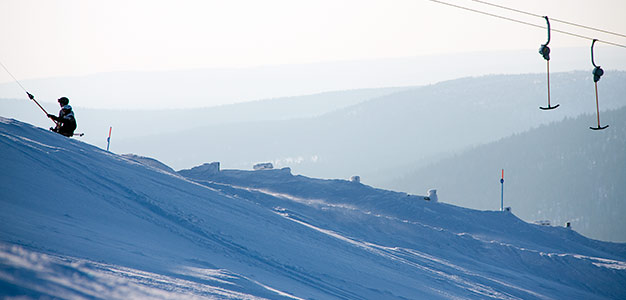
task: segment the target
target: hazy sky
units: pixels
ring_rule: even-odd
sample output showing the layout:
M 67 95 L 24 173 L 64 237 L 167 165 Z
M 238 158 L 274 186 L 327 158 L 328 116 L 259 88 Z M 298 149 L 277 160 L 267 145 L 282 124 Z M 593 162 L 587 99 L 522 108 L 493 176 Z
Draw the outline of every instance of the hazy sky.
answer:
M 87 74 L 110 71 L 187 69 L 192 68 L 222 68 L 414 56 L 428 54 L 507 49 L 535 49 L 547 39 L 545 30 L 480 15 L 424 0 L 324 0 L 306 1 L 290 0 L 166 1 L 144 0 L 101 1 L 81 0 L 0 0 L 0 59 L 18 79 Z M 626 0 L 489 0 L 498 4 L 560 19 L 622 33 L 626 33 Z M 449 2 L 515 18 L 541 25 L 546 24 L 542 19 L 495 9 L 467 0 L 442 0 Z M 590 41 L 554 33 L 551 47 L 590 46 Z M 553 28 L 604 38 L 626 45 L 626 38 L 607 36 L 553 22 Z M 12 81 L 5 71 L 0 69 L 0 82 Z

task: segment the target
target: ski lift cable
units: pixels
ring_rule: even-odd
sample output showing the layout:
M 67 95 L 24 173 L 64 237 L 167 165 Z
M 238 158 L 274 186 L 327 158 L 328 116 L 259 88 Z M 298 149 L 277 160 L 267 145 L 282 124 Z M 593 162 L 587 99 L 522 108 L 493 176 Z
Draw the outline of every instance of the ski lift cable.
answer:
M 47 116 L 48 114 L 48 113 L 39 103 L 35 98 L 35 97 L 28 92 L 23 86 L 14 76 L 6 67 L 0 60 L 0 64 L 3 68 L 13 79 L 24 91 L 28 96 L 28 98 L 32 100 Z M 56 121 L 52 120 L 56 126 L 57 125 L 59 124 Z
M 510 21 L 533 27 L 544 29 L 548 29 L 546 27 L 528 22 L 519 20 L 512 18 L 499 15 L 471 8 L 438 0 L 425 0 L 432 2 L 464 10 L 470 11 L 476 13 L 485 15 Z M 584 39 L 590 40 L 594 40 L 594 38 L 562 30 L 555 29 L 551 29 L 552 31 Z M 621 44 L 603 40 L 597 40 L 597 42 L 619 47 L 626 48 L 626 45 Z
M 561 23 L 569 25 L 596 31 L 604 33 L 622 37 L 626 38 L 626 35 L 615 32 L 610 31 L 597 28 L 579 24 L 558 19 L 554 18 L 551 18 L 552 21 Z M 511 11 L 535 17 L 543 18 L 543 16 L 529 12 L 516 9 L 496 4 L 495 4 L 480 0 L 471 0 L 471 1 L 490 6 Z
M 28 93 L 27 91 L 22 85 L 13 75 L 0 60 L 0 64 L 4 69 L 13 79 L 28 95 Z

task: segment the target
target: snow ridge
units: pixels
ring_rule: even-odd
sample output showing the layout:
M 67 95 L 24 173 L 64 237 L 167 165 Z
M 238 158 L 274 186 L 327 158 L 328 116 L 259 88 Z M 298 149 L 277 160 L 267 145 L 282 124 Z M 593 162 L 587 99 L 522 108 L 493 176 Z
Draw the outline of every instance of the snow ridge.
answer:
M 249 171 L 199 168 L 174 172 L 154 159 L 132 156 L 120 156 L 15 120 L 0 118 L 0 158 L 3 170 L 0 174 L 0 297 L 50 297 L 80 299 L 102 298 L 205 299 L 626 299 L 626 245 L 590 240 L 569 229 L 528 224 L 507 212 L 477 211 L 440 203 L 424 201 L 422 196 L 377 189 L 357 182 L 318 179 L 292 174 L 289 169 Z

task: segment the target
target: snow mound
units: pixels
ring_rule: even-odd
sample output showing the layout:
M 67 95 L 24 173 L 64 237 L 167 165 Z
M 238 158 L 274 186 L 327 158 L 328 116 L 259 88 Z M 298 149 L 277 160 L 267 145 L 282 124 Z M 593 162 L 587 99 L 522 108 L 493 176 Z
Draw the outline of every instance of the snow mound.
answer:
M 211 163 L 206 163 L 188 170 L 183 170 L 179 171 L 179 173 L 185 176 L 192 177 L 205 177 L 214 175 L 219 173 L 220 171 L 220 163 L 218 162 L 215 162 Z
M 203 299 L 602 299 L 626 299 L 626 245 L 590 240 L 567 228 L 527 224 L 508 212 L 477 211 L 431 201 L 423 201 L 424 197 L 383 190 L 346 180 L 323 180 L 292 174 L 289 169 L 253 171 L 220 170 L 218 165 L 205 165 L 176 173 L 166 172 L 148 160 L 116 155 L 84 143 L 18 121 L 0 118 L 0 158 L 3 170 L 0 174 L 0 297 L 37 297 L 122 299 L 130 297 L 163 299 L 180 298 Z
M 159 161 L 155 159 L 134 154 L 121 154 L 122 157 L 135 162 L 142 164 L 146 166 L 151 167 L 170 173 L 176 173 L 173 169 Z

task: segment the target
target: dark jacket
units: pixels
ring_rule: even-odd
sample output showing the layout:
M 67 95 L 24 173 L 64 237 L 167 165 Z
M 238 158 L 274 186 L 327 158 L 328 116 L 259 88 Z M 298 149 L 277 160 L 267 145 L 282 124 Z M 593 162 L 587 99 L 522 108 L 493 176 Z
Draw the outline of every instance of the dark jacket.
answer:
M 70 105 L 66 105 L 62 107 L 59 113 L 59 116 L 49 115 L 50 118 L 57 122 L 56 128 L 52 129 L 54 131 L 65 136 L 72 137 L 77 125 L 72 109 Z

